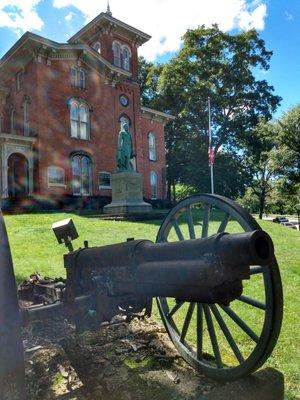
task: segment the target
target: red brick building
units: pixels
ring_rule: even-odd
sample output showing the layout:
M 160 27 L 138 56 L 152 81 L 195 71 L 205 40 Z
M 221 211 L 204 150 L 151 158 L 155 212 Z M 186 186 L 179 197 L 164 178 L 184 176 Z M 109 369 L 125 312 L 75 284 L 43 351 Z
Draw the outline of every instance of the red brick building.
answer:
M 43 201 L 50 200 L 60 204 L 77 201 L 82 198 L 95 201 L 111 196 L 110 174 L 116 170 L 117 140 L 121 119 L 128 118 L 135 148 L 134 168 L 143 175 L 143 192 L 145 199 L 166 199 L 165 166 L 164 124 L 172 117 L 164 113 L 140 106 L 140 87 L 137 79 L 138 67 L 137 48 L 148 40 L 150 36 L 114 18 L 109 11 L 99 15 L 69 39 L 67 43 L 58 43 L 29 32 L 25 33 L 5 55 L 0 62 L 0 187 L 2 198 L 30 198 Z

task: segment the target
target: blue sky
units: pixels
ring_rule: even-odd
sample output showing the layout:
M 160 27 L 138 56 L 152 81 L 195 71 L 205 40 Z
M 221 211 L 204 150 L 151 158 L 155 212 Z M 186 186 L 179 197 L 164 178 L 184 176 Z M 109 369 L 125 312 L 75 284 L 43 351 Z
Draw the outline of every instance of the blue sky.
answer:
M 161 62 L 166 61 L 177 52 L 181 44 L 181 38 L 187 28 L 193 28 L 201 24 L 209 25 L 215 22 L 219 24 L 220 28 L 229 32 L 235 32 L 254 27 L 259 30 L 261 37 L 265 40 L 267 49 L 273 51 L 270 70 L 266 72 L 259 72 L 259 78 L 265 79 L 275 87 L 275 93 L 283 98 L 281 106 L 274 117 L 279 117 L 283 112 L 300 102 L 300 0 L 185 0 L 184 2 L 177 0 L 110 0 L 111 9 L 115 17 L 122 20 L 151 35 L 152 39 L 139 50 L 148 60 Z M 0 58 L 9 49 L 22 34 L 28 30 L 59 42 L 64 42 L 84 25 L 102 11 L 106 10 L 107 0 L 0 0 Z

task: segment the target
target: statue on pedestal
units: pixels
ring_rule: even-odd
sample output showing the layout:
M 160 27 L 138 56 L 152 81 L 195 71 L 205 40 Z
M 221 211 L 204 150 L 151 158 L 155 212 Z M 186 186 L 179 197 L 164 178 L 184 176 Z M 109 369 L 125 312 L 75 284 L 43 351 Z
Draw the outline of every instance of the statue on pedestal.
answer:
M 118 136 L 117 160 L 117 169 L 120 173 L 120 171 L 133 171 L 133 167 L 131 161 L 134 155 L 133 152 L 133 145 L 132 136 L 129 130 L 129 125 L 127 121 L 123 121 L 121 125 L 121 129 Z
M 136 172 L 132 162 L 135 155 L 134 152 L 132 135 L 129 130 L 129 124 L 127 120 L 123 120 L 121 123 L 121 129 L 118 135 L 118 143 L 116 159 L 117 163 L 117 172 L 112 174 L 111 184 L 112 188 L 112 202 L 104 207 L 104 213 L 114 215 L 128 215 L 149 213 L 153 210 L 151 205 L 143 201 L 142 180 L 142 176 L 140 173 Z

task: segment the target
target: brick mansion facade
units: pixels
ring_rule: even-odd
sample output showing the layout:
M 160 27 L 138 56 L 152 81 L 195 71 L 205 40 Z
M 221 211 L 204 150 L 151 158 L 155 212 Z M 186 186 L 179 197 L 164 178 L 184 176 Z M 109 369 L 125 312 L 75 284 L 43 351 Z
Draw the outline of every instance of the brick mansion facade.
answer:
M 94 200 L 111 197 L 111 173 L 116 171 L 117 140 L 121 121 L 125 119 L 129 122 L 134 144 L 134 154 L 133 167 L 143 175 L 143 198 L 162 200 L 166 198 L 166 188 L 164 126 L 172 117 L 164 113 L 141 106 L 140 99 L 140 86 L 138 82 L 138 47 L 149 40 L 150 36 L 114 18 L 109 11 L 100 14 L 65 43 L 58 43 L 29 32 L 25 33 L 3 57 L 0 62 L 0 189 L 2 199 L 25 198 L 62 204 L 84 198 Z

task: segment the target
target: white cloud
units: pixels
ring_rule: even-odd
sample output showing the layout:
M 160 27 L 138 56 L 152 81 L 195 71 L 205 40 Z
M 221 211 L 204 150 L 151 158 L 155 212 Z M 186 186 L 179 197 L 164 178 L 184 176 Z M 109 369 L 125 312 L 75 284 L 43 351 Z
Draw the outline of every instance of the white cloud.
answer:
M 168 52 L 172 52 L 178 50 L 180 46 L 182 36 L 188 28 L 195 28 L 201 24 L 210 25 L 216 22 L 222 30 L 227 31 L 234 29 L 245 30 L 253 28 L 260 30 L 264 29 L 264 22 L 266 15 L 266 0 L 186 0 L 182 1 L 178 0 L 110 0 L 110 5 L 113 16 L 153 36 L 152 39 L 140 48 L 139 54 L 144 55 L 148 60 L 153 60 L 158 56 Z M 76 8 L 82 12 L 87 22 L 93 18 L 102 11 L 106 10 L 107 0 L 98 0 L 97 2 L 84 0 L 53 0 L 54 7 L 60 8 L 72 6 Z
M 64 18 L 67 22 L 70 22 L 76 14 L 74 12 L 70 11 Z
M 19 36 L 26 31 L 31 30 L 41 30 L 44 25 L 43 20 L 39 16 L 37 12 L 36 7 L 41 0 L 0 0 L 0 27 L 6 27 L 11 29 L 15 31 Z

